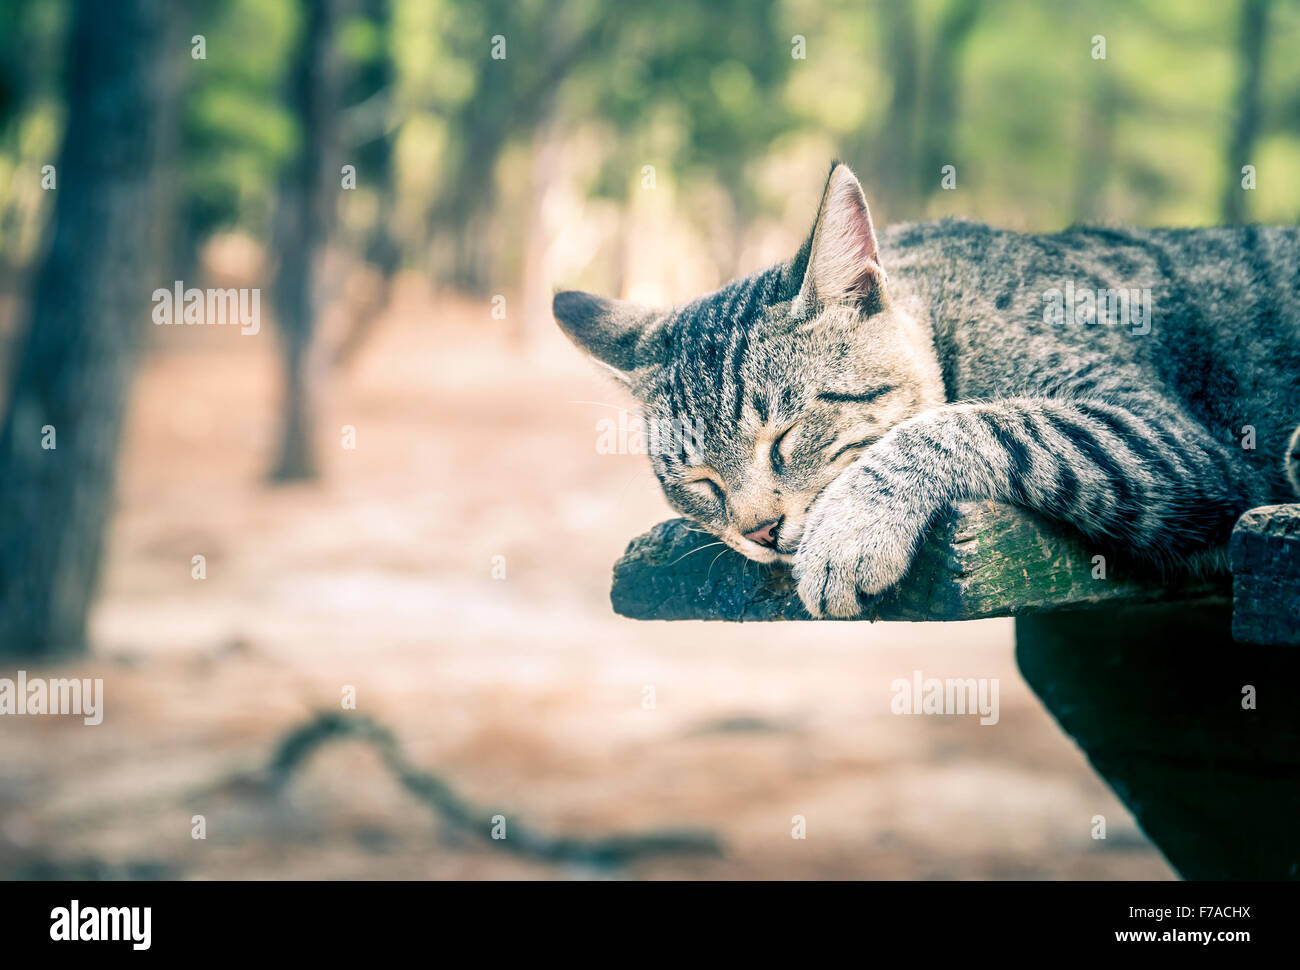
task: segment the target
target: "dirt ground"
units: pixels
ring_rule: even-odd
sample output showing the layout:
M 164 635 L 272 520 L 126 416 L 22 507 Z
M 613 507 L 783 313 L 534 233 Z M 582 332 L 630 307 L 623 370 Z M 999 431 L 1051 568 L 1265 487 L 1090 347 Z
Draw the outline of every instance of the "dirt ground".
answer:
M 557 337 L 542 336 L 529 354 L 511 351 L 488 306 L 432 296 L 405 283 L 358 360 L 328 386 L 318 438 L 324 473 L 315 484 L 271 489 L 264 481 L 276 434 L 277 356 L 270 326 L 255 338 L 219 327 L 160 332 L 135 385 L 102 595 L 92 618 L 93 655 L 55 668 L 28 666 L 29 676 L 103 677 L 106 719 L 96 728 L 63 716 L 0 719 L 0 877 L 353 878 L 1173 878 L 1171 871 L 1014 670 L 1010 620 L 960 624 L 642 624 L 614 616 L 607 601 L 611 565 L 629 539 L 669 514 L 642 455 L 598 453 L 596 422 L 628 402 Z M 252 782 L 283 734 L 321 711 L 340 711 L 344 688 L 355 688 L 357 711 L 392 729 L 410 762 L 449 781 L 460 796 L 515 825 L 582 838 L 686 826 L 716 833 L 720 856 L 656 855 L 616 869 L 535 861 L 438 822 L 362 742 L 322 749 L 278 792 Z M 926 676 L 999 678 L 1001 715 L 994 727 L 975 718 L 891 715 L 891 681 L 921 669 Z M 1107 839 L 1092 839 L 1093 816 L 1106 816 Z M 206 579 L 191 578 L 193 556 L 206 557 Z M 203 815 L 207 838 L 192 838 L 193 816 Z M 356 449 L 343 448 L 343 426 L 356 428 Z M 793 817 L 805 818 L 806 839 L 792 838 Z M 493 578 L 495 556 L 504 556 L 506 578 Z

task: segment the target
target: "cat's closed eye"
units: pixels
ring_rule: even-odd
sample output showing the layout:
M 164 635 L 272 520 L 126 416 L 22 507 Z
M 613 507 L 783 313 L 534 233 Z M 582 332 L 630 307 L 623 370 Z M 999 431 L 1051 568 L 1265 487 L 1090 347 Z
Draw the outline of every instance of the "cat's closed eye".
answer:
M 710 476 L 703 476 L 682 483 L 684 487 L 689 489 L 703 498 L 714 500 L 721 504 L 725 504 L 725 494 L 720 484 Z
M 832 464 L 849 452 L 864 450 L 879 440 L 879 435 L 874 434 L 864 438 L 841 445 L 829 458 L 827 463 Z
M 790 453 L 797 436 L 792 437 L 791 433 L 798 426 L 797 423 L 787 427 L 774 438 L 769 450 L 769 460 L 773 471 L 779 474 L 783 469 L 785 462 L 790 458 Z

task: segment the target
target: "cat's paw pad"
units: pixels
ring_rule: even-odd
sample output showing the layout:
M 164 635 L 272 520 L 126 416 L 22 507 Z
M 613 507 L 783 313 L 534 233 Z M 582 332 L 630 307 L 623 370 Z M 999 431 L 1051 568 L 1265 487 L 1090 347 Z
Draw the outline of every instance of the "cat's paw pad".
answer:
M 848 618 L 857 616 L 873 607 L 876 599 L 903 578 L 928 517 L 896 501 L 871 495 L 869 488 L 835 485 L 819 500 L 794 557 L 794 574 L 802 603 L 813 617 Z
M 894 527 L 863 535 L 837 535 L 832 532 L 825 541 L 815 541 L 817 536 L 807 536 L 795 556 L 794 571 L 801 600 L 812 616 L 846 618 L 858 616 L 871 606 L 880 595 L 899 581 L 909 568 L 913 542 L 908 537 L 908 530 Z

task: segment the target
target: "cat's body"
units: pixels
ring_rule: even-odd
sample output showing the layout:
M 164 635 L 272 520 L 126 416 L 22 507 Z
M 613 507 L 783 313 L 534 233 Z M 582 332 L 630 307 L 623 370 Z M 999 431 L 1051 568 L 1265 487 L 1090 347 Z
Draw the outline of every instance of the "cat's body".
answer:
M 943 221 L 898 226 L 881 233 L 882 250 L 891 254 L 888 282 L 902 300 L 912 294 L 927 311 L 949 401 L 986 400 L 1027 395 L 1131 397 L 1179 406 L 1224 448 L 1252 502 L 1289 495 L 1282 458 L 1300 417 L 1300 227 L 1127 230 L 1079 228 L 1052 235 L 1024 235 L 969 222 Z M 1109 324 L 1047 323 L 1051 303 L 1043 295 L 1069 283 L 1077 290 L 1144 290 L 1150 294 L 1149 319 Z
M 1179 562 L 1221 545 L 1238 514 L 1254 505 L 1294 498 L 1300 483 L 1287 481 L 1286 455 L 1295 450 L 1300 401 L 1300 229 L 1121 230 L 1078 229 L 1055 235 L 1021 235 L 959 220 L 902 225 L 876 236 L 860 188 L 846 167 L 833 168 L 812 236 L 796 258 L 674 310 L 650 311 L 581 294 L 558 294 L 555 316 L 575 341 L 623 375 L 651 420 L 685 423 L 697 433 L 651 456 L 670 503 L 753 559 L 793 562 L 802 599 L 814 615 L 851 616 L 901 577 L 929 520 L 946 504 L 965 499 L 994 499 L 1028 506 L 1075 527 L 1110 555 L 1145 563 Z

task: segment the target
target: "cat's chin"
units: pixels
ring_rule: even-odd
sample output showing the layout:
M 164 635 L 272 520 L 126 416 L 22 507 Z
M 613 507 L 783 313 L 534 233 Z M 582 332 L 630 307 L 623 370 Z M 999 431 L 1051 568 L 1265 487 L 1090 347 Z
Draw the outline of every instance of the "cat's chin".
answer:
M 729 541 L 728 544 L 747 558 L 753 561 L 766 564 L 780 563 L 788 565 L 793 562 L 793 553 L 782 552 L 742 539 L 737 541 Z

